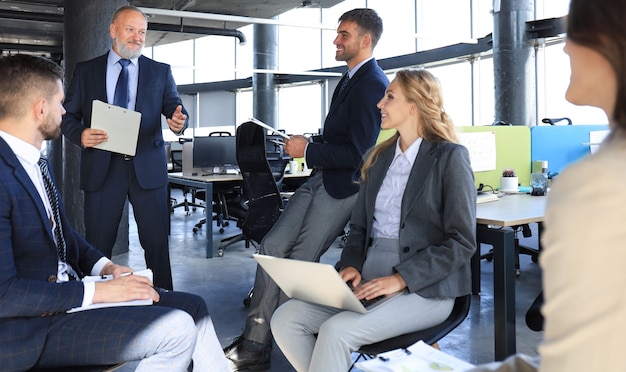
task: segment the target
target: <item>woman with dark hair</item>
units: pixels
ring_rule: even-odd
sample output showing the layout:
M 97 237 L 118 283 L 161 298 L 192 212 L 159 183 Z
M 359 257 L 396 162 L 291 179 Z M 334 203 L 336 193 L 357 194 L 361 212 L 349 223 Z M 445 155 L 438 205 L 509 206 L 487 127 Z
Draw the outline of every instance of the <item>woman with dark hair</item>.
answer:
M 516 355 L 503 362 L 480 367 L 471 371 L 533 371 L 539 363 L 539 371 L 555 372 L 626 371 L 626 359 L 623 354 L 624 336 L 626 332 L 626 272 L 623 267 L 626 260 L 626 157 L 626 24 L 623 20 L 626 15 L 626 0 L 571 0 L 568 18 L 567 37 L 564 50 L 570 56 L 571 76 L 565 99 L 576 105 L 587 105 L 601 108 L 608 117 L 610 133 L 596 153 L 570 166 L 557 177 L 549 195 L 544 224 L 543 247 L 540 263 L 543 270 L 544 302 L 542 312 L 545 318 L 544 339 L 539 348 L 539 360 L 532 360 L 524 355 Z
M 623 268 L 626 257 L 626 159 L 626 28 L 626 0 L 571 0 L 565 49 L 570 58 L 571 76 L 565 99 L 576 105 L 588 105 L 600 108 L 606 113 L 611 131 L 597 153 L 569 167 L 557 177 L 549 197 L 545 220 L 544 249 L 541 256 L 541 265 L 544 271 L 544 293 L 545 339 L 539 350 L 541 359 L 540 369 L 547 371 L 626 371 L 626 359 L 623 354 L 623 339 L 626 332 L 626 273 Z
M 459 145 L 452 121 L 444 111 L 441 88 L 437 79 L 425 70 L 400 70 L 377 106 L 381 112 L 383 129 L 396 128 L 397 134 L 370 150 L 362 169 L 361 184 L 350 223 L 350 232 L 340 260 L 336 266 L 344 280 L 351 283 L 358 298 L 367 300 L 400 291 L 405 293 L 382 306 L 364 314 L 321 306 L 298 300 L 289 300 L 274 313 L 271 326 L 276 342 L 292 365 L 299 371 L 346 371 L 351 363 L 351 353 L 361 346 L 402 334 L 427 328 L 442 322 L 451 312 L 455 297 L 470 293 L 470 258 L 475 251 L 475 224 L 476 192 L 467 149 Z

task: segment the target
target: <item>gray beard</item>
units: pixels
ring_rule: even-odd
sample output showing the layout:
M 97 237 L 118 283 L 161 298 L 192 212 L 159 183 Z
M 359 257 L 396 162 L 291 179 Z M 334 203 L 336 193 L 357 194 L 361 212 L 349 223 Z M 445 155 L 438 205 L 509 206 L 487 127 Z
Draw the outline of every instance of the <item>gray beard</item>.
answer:
M 127 47 L 125 43 L 121 42 L 116 39 L 115 42 L 117 49 L 117 50 L 122 57 L 128 59 L 132 59 L 137 58 L 142 55 L 143 47 L 139 49 L 136 51 L 134 51 Z

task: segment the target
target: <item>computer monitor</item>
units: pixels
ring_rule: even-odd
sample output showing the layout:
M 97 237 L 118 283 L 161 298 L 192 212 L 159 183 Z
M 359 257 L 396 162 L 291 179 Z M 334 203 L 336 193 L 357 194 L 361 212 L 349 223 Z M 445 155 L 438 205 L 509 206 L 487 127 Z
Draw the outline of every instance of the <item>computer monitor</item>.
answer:
M 204 137 L 194 137 L 193 142 L 193 168 L 213 168 L 217 167 L 224 168 L 234 168 L 237 166 L 236 147 L 236 136 L 206 136 Z

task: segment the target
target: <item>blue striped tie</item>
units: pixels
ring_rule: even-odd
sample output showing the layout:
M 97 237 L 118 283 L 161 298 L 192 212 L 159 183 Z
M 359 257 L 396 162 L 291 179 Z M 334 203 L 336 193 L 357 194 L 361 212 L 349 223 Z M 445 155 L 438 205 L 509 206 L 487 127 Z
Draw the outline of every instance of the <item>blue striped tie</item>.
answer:
M 62 262 L 66 262 L 67 258 L 66 243 L 63 235 L 59 209 L 59 198 L 57 190 L 51 179 L 46 158 L 42 155 L 38 162 L 43 178 L 45 188 L 52 211 L 53 217 L 55 223 L 54 230 L 54 234 L 57 246 L 59 258 Z
M 339 93 L 341 93 L 345 88 L 348 84 L 350 80 L 349 74 L 347 73 L 346 73 L 342 81 L 342 83 L 340 87 Z

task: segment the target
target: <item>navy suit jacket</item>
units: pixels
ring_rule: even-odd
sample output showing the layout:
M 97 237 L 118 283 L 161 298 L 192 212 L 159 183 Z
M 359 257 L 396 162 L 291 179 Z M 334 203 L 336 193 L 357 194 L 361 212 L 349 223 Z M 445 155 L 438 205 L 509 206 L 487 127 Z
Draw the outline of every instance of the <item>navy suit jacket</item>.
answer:
M 84 291 L 82 282 L 74 281 L 60 284 L 56 283 L 57 267 L 57 250 L 45 208 L 39 194 L 23 167 L 6 142 L 0 137 L 0 224 L 0 369 L 12 371 L 29 369 L 37 361 L 46 338 L 50 315 L 81 305 Z M 67 260 L 82 278 L 83 273 L 89 274 L 93 266 L 104 255 L 88 244 L 75 230 L 71 229 L 62 204 L 60 206 L 62 224 L 67 245 Z
M 393 268 L 404 278 L 411 293 L 415 292 L 424 297 L 456 297 L 469 293 L 471 289 L 471 274 L 469 261 L 476 249 L 475 229 L 476 203 L 476 191 L 468 151 L 463 146 L 447 142 L 437 143 L 423 140 L 410 174 L 402 197 L 399 239 L 400 263 Z M 362 183 L 352 215 L 349 235 L 337 268 L 352 266 L 361 271 L 370 245 L 376 198 L 395 153 L 395 145 L 384 150 L 368 173 L 367 182 Z
M 147 190 L 167 185 L 167 164 L 161 122 L 161 113 L 169 119 L 178 105 L 182 105 L 169 65 L 152 60 L 144 56 L 139 56 L 139 67 L 138 86 L 135 106 L 135 110 L 142 114 L 134 166 L 139 185 Z M 77 145 L 81 146 L 81 135 L 84 129 L 91 127 L 92 101 L 96 99 L 107 103 L 106 80 L 107 54 L 94 59 L 76 64 L 70 85 L 67 90 L 64 105 L 67 112 L 64 116 L 61 128 L 64 135 Z M 82 152 L 80 189 L 91 191 L 98 189 L 106 177 L 111 157 L 111 152 L 86 147 Z M 183 107 L 183 113 L 187 114 Z
M 339 91 L 340 83 L 335 90 L 329 111 L 324 124 L 323 135 L 314 137 L 313 142 L 308 144 L 306 152 L 306 158 L 307 166 L 321 168 L 323 177 L 324 186 L 329 195 L 337 199 L 343 199 L 358 192 L 358 185 L 355 181 L 359 179 L 360 166 L 364 153 L 374 145 L 380 131 L 381 115 L 376 105 L 383 96 L 389 83 L 388 79 L 374 58 L 359 68 L 341 93 Z

